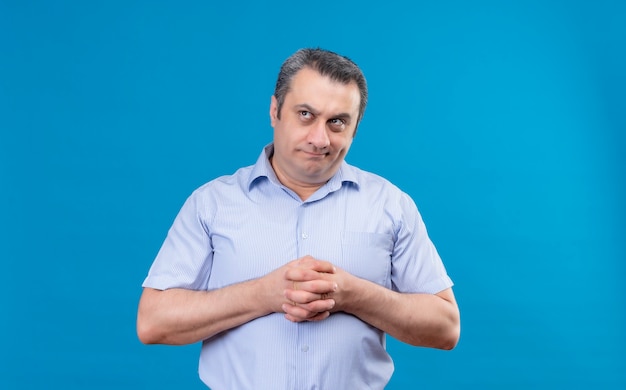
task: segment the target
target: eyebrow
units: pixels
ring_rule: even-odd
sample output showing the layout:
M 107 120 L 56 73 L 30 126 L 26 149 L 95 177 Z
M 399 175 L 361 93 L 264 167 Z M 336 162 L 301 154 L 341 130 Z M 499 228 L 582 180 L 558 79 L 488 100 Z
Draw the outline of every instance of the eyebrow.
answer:
M 317 110 L 312 107 L 308 104 L 304 103 L 300 104 L 293 106 L 297 109 L 302 109 L 310 112 L 317 116 L 318 114 L 319 116 L 319 110 Z M 348 113 L 339 113 L 331 116 L 334 119 L 342 119 L 347 121 L 348 123 L 352 118 L 352 116 Z

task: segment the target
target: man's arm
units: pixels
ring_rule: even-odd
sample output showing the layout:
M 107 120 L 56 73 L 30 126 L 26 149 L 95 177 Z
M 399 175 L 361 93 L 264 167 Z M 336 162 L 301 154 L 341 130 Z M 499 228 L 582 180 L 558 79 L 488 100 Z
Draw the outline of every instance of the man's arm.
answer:
M 140 340 L 147 344 L 172 344 L 177 345 L 194 343 L 209 338 L 218 333 L 274 312 L 284 312 L 283 308 L 295 304 L 285 298 L 285 291 L 295 284 L 285 276 L 289 274 L 298 274 L 299 286 L 315 293 L 308 299 L 298 299 L 299 309 L 306 311 L 305 316 L 308 320 L 320 320 L 328 317 L 329 311 L 334 305 L 334 299 L 320 299 L 321 294 L 327 294 L 335 290 L 335 282 L 328 280 L 320 280 L 319 276 L 334 272 L 334 267 L 329 263 L 308 257 L 293 261 L 260 278 L 209 291 L 196 291 L 181 289 L 158 290 L 150 288 L 145 288 L 140 299 L 137 320 L 137 332 Z
M 337 268 L 335 273 L 326 275 L 329 280 L 333 280 L 338 286 L 336 290 L 328 296 L 337 302 L 331 312 L 343 311 L 354 315 L 373 326 L 378 328 L 399 340 L 412 345 L 444 349 L 451 349 L 455 347 L 460 335 L 460 316 L 458 307 L 451 288 L 442 291 L 437 294 L 419 294 L 399 293 L 367 280 L 361 279 Z M 300 307 L 285 307 L 286 317 L 293 321 L 301 321 L 304 314 Z M 284 295 L 290 300 L 304 294 L 296 290 L 290 289 Z

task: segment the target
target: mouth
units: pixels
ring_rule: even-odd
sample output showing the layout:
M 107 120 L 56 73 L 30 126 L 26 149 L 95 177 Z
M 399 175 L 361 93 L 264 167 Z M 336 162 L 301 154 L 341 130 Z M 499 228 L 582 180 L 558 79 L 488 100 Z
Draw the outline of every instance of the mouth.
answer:
M 317 158 L 322 158 L 329 154 L 326 151 L 325 153 L 315 152 L 302 150 L 302 152 L 306 155 L 310 157 Z

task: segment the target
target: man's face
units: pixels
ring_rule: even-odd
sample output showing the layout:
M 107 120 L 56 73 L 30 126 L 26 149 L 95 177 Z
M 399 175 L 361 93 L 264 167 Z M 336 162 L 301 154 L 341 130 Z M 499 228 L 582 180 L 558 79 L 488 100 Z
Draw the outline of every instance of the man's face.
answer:
M 351 145 L 356 128 L 360 101 L 360 93 L 356 83 L 342 84 L 320 74 L 316 71 L 305 67 L 292 78 L 289 92 L 286 94 L 279 118 L 276 98 L 272 96 L 270 111 L 271 123 L 274 130 L 274 151 L 272 165 L 280 181 L 300 195 L 299 189 L 317 189 L 331 178 L 339 168 Z

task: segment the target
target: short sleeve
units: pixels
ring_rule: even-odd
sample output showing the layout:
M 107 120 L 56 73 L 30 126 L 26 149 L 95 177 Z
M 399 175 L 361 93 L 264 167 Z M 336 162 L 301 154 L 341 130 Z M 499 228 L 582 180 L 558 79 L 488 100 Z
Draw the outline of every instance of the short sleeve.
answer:
M 442 261 L 434 245 L 428 236 L 425 224 L 413 200 L 403 192 L 399 202 L 399 218 L 396 241 L 392 256 L 392 265 L 391 276 L 393 289 L 400 292 L 411 293 L 424 293 L 435 294 L 452 286 L 453 282 L 448 276 Z
M 200 191 L 195 191 L 185 202 L 175 219 L 154 261 L 142 286 L 162 290 L 173 288 L 182 288 L 196 290 L 206 290 L 213 260 L 213 251 L 206 219 L 207 211 Z

